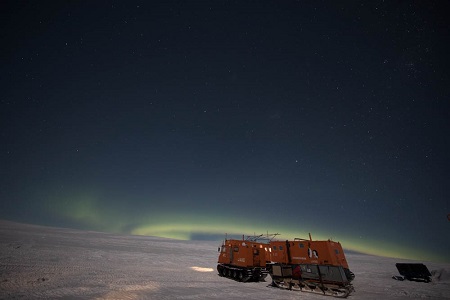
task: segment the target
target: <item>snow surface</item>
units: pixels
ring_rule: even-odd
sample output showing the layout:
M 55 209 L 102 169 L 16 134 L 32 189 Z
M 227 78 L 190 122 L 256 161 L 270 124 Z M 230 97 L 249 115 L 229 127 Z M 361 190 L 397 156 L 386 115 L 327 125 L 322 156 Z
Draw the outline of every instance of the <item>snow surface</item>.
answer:
M 216 271 L 218 242 L 181 241 L 152 237 L 122 235 L 20 224 L 7 221 L 0 221 L 0 299 L 34 299 L 38 298 L 91 299 L 332 299 L 328 297 L 308 293 L 283 290 L 269 287 L 270 276 L 266 282 L 252 283 L 242 283 L 218 276 Z M 347 299 L 450 299 L 450 264 L 423 262 L 434 275 L 431 283 L 392 280 L 392 275 L 399 275 L 394 263 L 412 261 L 348 253 L 347 259 L 356 277 L 353 282 L 356 292 Z

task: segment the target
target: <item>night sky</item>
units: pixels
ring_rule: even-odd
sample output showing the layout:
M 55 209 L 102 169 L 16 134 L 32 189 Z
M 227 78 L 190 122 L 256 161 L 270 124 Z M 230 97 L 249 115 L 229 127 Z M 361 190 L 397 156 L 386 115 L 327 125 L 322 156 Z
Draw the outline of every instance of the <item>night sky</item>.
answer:
M 280 238 L 306 237 L 310 231 L 314 239 L 334 238 L 347 249 L 380 255 L 450 262 L 450 159 L 450 125 L 449 26 L 447 1 L 46 1 L 1 1 L 0 8 L 0 218 L 28 223 L 132 234 L 143 234 L 185 239 L 221 239 L 227 234 L 281 233 Z

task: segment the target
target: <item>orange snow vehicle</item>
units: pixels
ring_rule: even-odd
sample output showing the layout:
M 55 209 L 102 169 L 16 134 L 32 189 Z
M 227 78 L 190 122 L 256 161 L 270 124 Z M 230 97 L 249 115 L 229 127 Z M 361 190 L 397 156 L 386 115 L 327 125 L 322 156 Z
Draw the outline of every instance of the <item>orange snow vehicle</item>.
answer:
M 261 235 L 257 236 L 248 236 L 245 240 L 243 235 L 242 240 L 236 239 L 225 239 L 220 248 L 219 249 L 220 253 L 218 259 L 217 271 L 220 276 L 230 278 L 241 282 L 254 281 L 264 281 L 268 273 L 266 266 L 269 259 L 268 251 L 269 247 L 268 241 L 269 243 L 268 237 Z
M 267 267 L 272 278 L 272 285 L 281 288 L 304 291 L 345 298 L 351 293 L 354 289 L 350 282 L 354 279 L 354 275 L 350 270 L 344 252 L 340 243 L 329 240 L 321 241 L 313 241 L 310 234 L 310 240 L 296 238 L 292 241 L 271 241 L 269 250 L 271 263 Z

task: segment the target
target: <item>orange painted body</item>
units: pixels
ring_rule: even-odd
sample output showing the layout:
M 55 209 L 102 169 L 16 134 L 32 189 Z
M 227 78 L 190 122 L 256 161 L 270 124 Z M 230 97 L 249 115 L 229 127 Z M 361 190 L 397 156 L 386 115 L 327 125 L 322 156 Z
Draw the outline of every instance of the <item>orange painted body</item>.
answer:
M 292 241 L 270 241 L 270 260 L 275 263 L 290 264 L 309 264 L 326 265 L 341 266 L 345 269 L 349 269 L 341 243 L 328 240 L 324 241 L 300 240 L 296 240 Z
M 269 273 L 272 279 L 272 286 L 288 289 L 305 290 L 310 292 L 339 297 L 346 297 L 354 291 L 350 282 L 356 277 L 349 269 L 341 244 L 330 240 L 320 241 L 313 241 L 310 235 L 310 240 L 298 239 L 282 241 L 275 241 L 271 240 L 278 234 L 272 234 L 270 239 L 269 234 L 249 237 L 245 240 L 229 239 L 225 239 L 220 248 L 217 267 L 218 275 L 241 282 L 257 282 L 264 281 Z
M 220 252 L 218 259 L 218 263 L 221 264 L 228 265 L 245 268 L 259 267 L 264 268 L 266 267 L 266 263 L 269 259 L 268 250 L 269 244 L 245 240 L 236 240 L 232 239 L 230 240 L 225 240 L 221 247 Z

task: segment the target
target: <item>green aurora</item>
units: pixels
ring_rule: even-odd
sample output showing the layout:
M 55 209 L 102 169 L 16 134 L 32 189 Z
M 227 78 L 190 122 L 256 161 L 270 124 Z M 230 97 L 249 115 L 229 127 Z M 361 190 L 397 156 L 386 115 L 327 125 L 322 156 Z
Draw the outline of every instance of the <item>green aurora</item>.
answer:
M 343 233 L 332 228 L 317 228 L 304 224 L 294 223 L 300 229 L 292 229 L 292 223 L 287 220 L 274 224 L 268 219 L 256 219 L 251 216 L 243 219 L 225 214 L 208 216 L 207 214 L 199 213 L 168 212 L 164 210 L 139 214 L 139 216 L 126 214 L 121 210 L 101 203 L 96 196 L 79 196 L 65 199 L 67 201 L 57 201 L 47 205 L 51 210 L 52 214 L 71 221 L 82 229 L 94 230 L 124 234 L 155 236 L 183 240 L 190 240 L 199 235 L 208 236 L 215 240 L 219 237 L 249 235 L 265 233 L 279 233 L 278 239 L 292 239 L 298 237 L 307 238 L 311 232 L 313 240 L 331 239 L 341 243 L 345 249 L 372 255 L 428 261 L 448 261 L 448 257 L 436 254 L 411 244 L 400 244 L 390 240 L 379 240 L 367 238 L 356 238 L 350 234 Z

